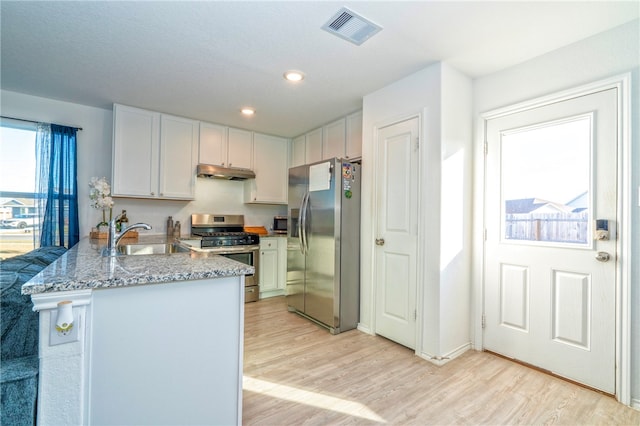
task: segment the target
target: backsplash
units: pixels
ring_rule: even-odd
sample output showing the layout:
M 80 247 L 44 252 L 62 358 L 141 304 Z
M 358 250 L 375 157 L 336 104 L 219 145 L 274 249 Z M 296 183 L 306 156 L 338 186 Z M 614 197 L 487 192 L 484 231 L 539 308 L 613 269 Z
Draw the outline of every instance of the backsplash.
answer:
M 183 235 L 190 235 L 190 219 L 192 213 L 244 214 L 246 226 L 263 226 L 270 231 L 273 223 L 273 216 L 287 214 L 287 205 L 265 205 L 245 204 L 243 198 L 244 183 L 240 181 L 233 181 L 197 178 L 196 183 L 196 200 L 190 201 L 152 200 L 125 198 L 114 198 L 115 202 L 113 210 L 114 215 L 126 210 L 130 223 L 143 222 L 149 224 L 154 228 L 150 231 L 142 231 L 151 234 L 164 234 L 166 230 L 166 223 L 168 216 L 172 216 L 174 221 L 180 221 Z M 97 224 L 99 220 L 97 210 L 94 214 Z M 88 234 L 88 230 L 83 230 L 82 235 Z

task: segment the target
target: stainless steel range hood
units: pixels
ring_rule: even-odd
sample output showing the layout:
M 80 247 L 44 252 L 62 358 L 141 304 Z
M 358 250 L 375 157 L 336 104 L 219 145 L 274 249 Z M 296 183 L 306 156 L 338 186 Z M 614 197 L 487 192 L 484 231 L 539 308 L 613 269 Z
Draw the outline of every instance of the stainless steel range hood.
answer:
M 220 166 L 205 164 L 198 164 L 197 169 L 197 176 L 200 177 L 233 180 L 245 180 L 255 178 L 255 174 L 252 170 L 246 169 L 227 168 Z

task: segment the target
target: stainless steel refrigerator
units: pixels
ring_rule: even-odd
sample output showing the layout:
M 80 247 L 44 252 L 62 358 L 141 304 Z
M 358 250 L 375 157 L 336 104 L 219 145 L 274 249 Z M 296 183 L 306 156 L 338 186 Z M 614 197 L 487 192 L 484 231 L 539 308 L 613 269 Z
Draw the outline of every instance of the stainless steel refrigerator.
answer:
M 359 319 L 360 255 L 360 165 L 335 158 L 308 165 L 289 168 L 288 211 L 287 281 L 286 297 L 289 310 L 297 313 L 327 328 L 334 334 L 355 328 Z

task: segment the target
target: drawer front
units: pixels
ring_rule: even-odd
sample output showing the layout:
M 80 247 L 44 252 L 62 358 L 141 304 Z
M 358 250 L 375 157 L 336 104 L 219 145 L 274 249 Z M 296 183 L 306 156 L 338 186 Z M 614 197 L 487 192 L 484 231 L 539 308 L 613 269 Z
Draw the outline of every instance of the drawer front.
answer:
M 259 297 L 259 287 L 257 286 L 246 286 L 245 289 L 245 303 L 258 301 Z

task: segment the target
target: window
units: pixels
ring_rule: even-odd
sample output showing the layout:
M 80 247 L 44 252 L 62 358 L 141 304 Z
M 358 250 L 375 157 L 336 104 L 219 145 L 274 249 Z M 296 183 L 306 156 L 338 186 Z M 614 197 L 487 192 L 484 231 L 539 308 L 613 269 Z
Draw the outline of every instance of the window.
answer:
M 39 245 L 36 206 L 35 180 L 36 174 L 36 126 L 22 123 L 14 124 L 3 120 L 0 130 L 0 258 L 10 258 L 31 251 Z
M 554 122 L 542 123 L 528 128 L 511 130 L 502 134 L 502 175 L 503 241 L 538 244 L 573 245 L 586 247 L 590 244 L 592 160 L 593 127 L 591 113 Z

